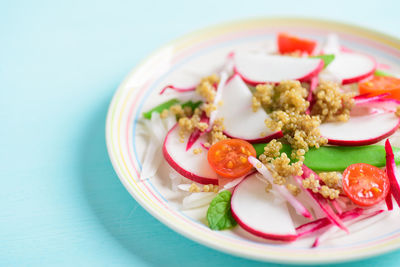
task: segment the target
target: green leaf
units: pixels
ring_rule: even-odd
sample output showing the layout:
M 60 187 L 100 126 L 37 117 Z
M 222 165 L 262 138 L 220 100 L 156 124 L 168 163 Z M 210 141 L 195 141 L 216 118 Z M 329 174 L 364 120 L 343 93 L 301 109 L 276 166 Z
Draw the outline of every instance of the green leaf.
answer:
M 312 58 L 319 58 L 323 60 L 324 62 L 324 68 L 325 68 L 334 60 L 335 56 L 334 54 L 326 54 L 324 55 L 312 56 Z
M 154 112 L 161 113 L 163 110 L 168 109 L 172 106 L 179 103 L 180 102 L 176 99 L 172 99 L 162 103 L 148 111 L 143 113 L 143 117 L 147 119 L 151 119 L 151 114 Z
M 258 157 L 264 152 L 264 147 L 268 144 L 266 143 L 259 143 L 255 144 L 252 144 L 256 151 L 257 158 Z M 283 143 L 281 148 L 280 153 L 286 153 L 289 158 L 292 152 L 291 146 L 288 144 Z
M 381 70 L 377 70 L 379 69 L 375 70 L 374 75 L 375 76 L 388 76 L 392 77 L 393 75 L 387 73 Z
M 198 107 L 204 102 L 201 101 L 193 102 L 190 100 L 182 104 L 182 108 L 189 107 L 193 110 L 194 110 Z
M 175 99 L 172 99 L 162 103 L 148 111 L 143 113 L 143 117 L 147 119 L 151 119 L 151 114 L 154 112 L 161 113 L 163 110 L 168 109 L 172 106 L 176 104 L 179 104 L 179 100 L 174 98 Z M 202 104 L 202 101 L 193 102 L 190 100 L 182 104 L 182 108 L 189 107 L 193 108 L 191 109 L 193 110 L 198 107 Z
M 211 202 L 207 212 L 207 219 L 210 229 L 215 230 L 221 230 L 228 229 L 234 227 L 237 223 L 233 218 L 231 212 L 231 207 L 230 203 L 231 197 L 231 192 L 226 190 L 219 193 Z

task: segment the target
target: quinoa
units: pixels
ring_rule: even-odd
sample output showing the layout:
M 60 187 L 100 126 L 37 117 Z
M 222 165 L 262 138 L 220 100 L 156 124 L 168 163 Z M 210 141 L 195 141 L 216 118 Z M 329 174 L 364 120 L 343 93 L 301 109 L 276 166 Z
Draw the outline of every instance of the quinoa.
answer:
M 202 153 L 202 149 L 200 148 L 197 148 L 193 149 L 193 151 L 194 154 L 198 154 Z
M 340 190 L 333 188 L 331 188 L 327 185 L 320 185 L 320 181 L 317 179 L 315 177 L 312 173 L 310 176 L 302 181 L 302 184 L 305 189 L 309 189 L 313 191 L 314 193 L 318 193 L 322 195 L 325 198 L 335 199 L 339 197 L 340 191 Z
M 217 185 L 209 184 L 210 185 L 205 185 L 203 186 L 203 190 L 201 191 L 206 192 L 211 192 L 218 193 L 219 188 L 218 187 Z
M 259 158 L 261 161 L 267 168 L 271 172 L 273 179 L 273 183 L 279 185 L 286 185 L 286 177 L 291 176 L 297 176 L 302 175 L 302 167 L 301 169 L 303 163 L 300 161 L 293 163 L 291 163 L 286 153 L 279 154 L 279 145 L 274 145 L 272 148 L 262 154 Z M 274 158 L 270 156 L 275 156 L 275 155 L 279 155 Z
M 191 117 L 193 115 L 193 111 L 192 107 L 188 106 L 185 106 L 183 109 L 184 113 L 186 117 Z
M 202 78 L 201 82 L 200 83 L 196 88 L 196 93 L 205 98 L 207 102 L 212 103 L 214 100 L 216 92 L 213 86 L 219 82 L 219 78 L 216 74 L 212 74 L 212 75 Z
M 338 198 L 339 196 L 340 191 L 336 189 L 331 188 L 327 187 L 329 186 L 323 185 L 319 191 L 320 194 L 325 198 L 330 198 L 332 200 Z
M 315 193 L 319 192 L 319 191 L 321 187 L 319 182 L 320 181 L 315 178 L 314 174 L 311 174 L 310 176 L 302 181 L 302 184 L 305 189 L 309 189 L 313 191 Z
M 217 108 L 214 104 L 210 103 L 206 103 L 202 105 L 201 109 L 206 113 L 207 117 L 210 117 L 211 112 L 216 110 Z
M 271 84 L 260 84 L 255 87 L 255 89 L 252 100 L 252 107 L 254 112 L 255 112 L 261 107 L 265 108 L 269 108 L 272 104 L 273 103 L 274 91 L 274 86 Z
M 301 114 L 293 112 L 287 112 L 279 110 L 280 111 L 275 111 L 270 115 L 271 119 L 269 120 L 267 119 L 265 123 L 269 127 L 276 130 L 282 130 L 284 137 L 288 143 L 292 146 L 292 152 L 291 157 L 304 161 L 304 154 L 308 151 L 310 147 L 314 147 L 318 148 L 323 145 L 327 144 L 327 139 L 320 136 L 319 126 L 321 122 L 318 116 L 312 116 L 305 114 Z
M 323 173 L 319 173 L 319 176 L 324 183 L 326 185 L 331 188 L 337 189 L 341 188 L 341 178 L 339 173 L 337 172 L 321 172 Z
M 255 91 L 255 99 L 261 104 L 262 95 L 267 99 L 262 106 L 267 110 L 273 110 L 270 114 L 270 118 L 265 121 L 266 126 L 272 130 L 278 131 L 282 130 L 285 140 L 291 145 L 293 150 L 290 156 L 300 160 L 304 160 L 304 155 L 309 149 L 309 147 L 319 147 L 327 143 L 327 140 L 320 135 L 319 126 L 321 122 L 319 116 L 311 116 L 305 113 L 310 105 L 306 98 L 308 94 L 308 90 L 302 86 L 299 81 L 292 81 L 283 81 L 279 84 L 275 86 L 269 85 L 265 85 L 258 87 L 261 89 Z M 253 109 L 258 106 L 257 102 L 253 101 Z
M 201 191 L 199 187 L 196 183 L 192 183 L 190 187 L 189 188 L 189 192 L 193 193 L 195 192 L 199 192 Z
M 216 185 L 211 184 L 205 185 L 202 188 L 197 185 L 196 183 L 192 183 L 189 188 L 189 192 L 193 193 L 204 192 L 211 192 L 218 193 L 219 187 Z
M 203 132 L 208 128 L 208 124 L 204 122 L 201 122 L 200 118 L 200 114 L 203 112 L 198 108 L 196 108 L 193 115 L 189 118 L 185 116 L 186 117 L 181 117 L 178 121 L 179 127 L 180 125 L 179 134 L 181 141 L 184 139 L 186 133 L 191 133 L 196 129 L 198 129 Z
M 184 110 L 183 110 L 181 105 L 177 104 L 176 104 L 170 107 L 170 109 L 171 113 L 179 117 L 184 117 L 185 115 L 185 114 Z
M 398 117 L 400 117 L 400 105 L 396 107 L 395 115 Z
M 297 196 L 299 194 L 300 194 L 301 191 L 299 187 L 289 183 L 289 184 L 286 185 L 286 187 L 292 195 Z
M 262 155 L 259 156 L 264 160 L 262 161 L 269 161 L 279 156 L 280 155 L 280 151 L 282 148 L 282 143 L 278 141 L 275 139 L 274 139 L 268 143 L 264 148 L 264 151 Z
M 272 184 L 270 182 L 266 181 L 267 182 L 267 186 L 265 188 L 265 192 L 267 193 L 271 192 L 269 191 L 272 190 Z
M 169 115 L 169 110 L 168 109 L 164 109 L 160 114 L 160 118 L 164 119 L 165 118 Z
M 225 129 L 225 127 L 223 123 L 223 118 L 217 118 L 214 122 L 211 132 L 210 132 L 207 145 L 211 145 L 210 146 L 220 141 L 227 139 L 227 137 L 223 132 Z
M 343 93 L 340 88 L 338 84 L 328 81 L 322 81 L 316 89 L 315 94 L 315 103 L 311 111 L 311 115 L 318 115 L 322 122 L 336 122 L 334 121 L 345 122 L 349 120 L 351 108 L 354 106 L 354 93 Z
M 300 50 L 296 50 L 292 52 L 289 52 L 281 54 L 281 55 L 293 57 L 300 57 L 302 56 L 302 52 Z
M 283 81 L 275 86 L 275 95 L 276 99 L 273 103 L 273 110 L 281 110 L 287 112 L 302 113 L 306 111 L 309 106 L 309 102 L 305 98 L 307 97 L 308 93 L 307 89 L 301 86 L 301 83 L 298 81 L 289 80 L 287 81 Z

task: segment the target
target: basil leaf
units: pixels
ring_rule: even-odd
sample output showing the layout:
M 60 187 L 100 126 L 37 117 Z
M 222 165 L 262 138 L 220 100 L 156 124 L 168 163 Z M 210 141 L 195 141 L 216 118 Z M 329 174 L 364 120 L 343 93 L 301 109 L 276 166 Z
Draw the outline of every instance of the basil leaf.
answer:
M 334 60 L 335 56 L 334 54 L 326 54 L 324 55 L 312 56 L 312 58 L 319 58 L 323 60 L 324 62 L 324 68 L 325 68 Z
M 231 192 L 226 190 L 219 193 L 211 202 L 207 212 L 207 219 L 210 229 L 215 230 L 221 230 L 228 229 L 234 227 L 237 223 L 233 218 L 231 212 L 231 207 L 230 203 L 231 197 Z

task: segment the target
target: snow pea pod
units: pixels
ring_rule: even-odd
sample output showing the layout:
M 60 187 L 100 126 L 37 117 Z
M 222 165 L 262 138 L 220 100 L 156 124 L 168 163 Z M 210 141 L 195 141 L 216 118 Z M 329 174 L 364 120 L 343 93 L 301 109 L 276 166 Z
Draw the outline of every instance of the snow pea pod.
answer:
M 148 111 L 143 113 L 143 117 L 147 119 L 151 119 L 151 114 L 154 112 L 161 113 L 163 110 L 168 109 L 172 106 L 180 103 L 179 100 L 174 98 L 175 99 L 172 99 L 162 103 Z M 193 102 L 189 100 L 189 101 L 186 102 L 182 104 L 182 108 L 189 107 L 193 108 L 191 109 L 193 110 L 199 106 L 202 102 L 201 101 Z
M 305 155 L 305 159 L 304 164 L 315 171 L 344 171 L 349 165 L 357 163 L 365 163 L 379 167 L 383 167 L 386 165 L 385 154 L 386 156 L 384 146 L 378 145 L 370 145 L 368 146 L 357 146 L 353 147 L 335 146 L 325 146 L 318 149 L 312 148 Z M 400 164 L 400 148 L 393 147 L 393 150 L 396 164 Z M 285 144 L 284 143 L 280 153 L 285 152 L 289 157 L 291 153 L 290 145 Z M 262 154 L 265 144 L 257 144 L 256 149 L 257 155 Z

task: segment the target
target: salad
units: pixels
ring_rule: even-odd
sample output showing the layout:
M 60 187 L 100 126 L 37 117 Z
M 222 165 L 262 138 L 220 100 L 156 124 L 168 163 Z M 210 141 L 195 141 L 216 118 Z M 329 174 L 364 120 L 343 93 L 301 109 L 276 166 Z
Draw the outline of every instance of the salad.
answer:
M 313 238 L 313 248 L 340 232 L 350 234 L 353 226 L 368 220 L 376 220 L 400 207 L 400 189 L 396 164 L 400 162 L 400 141 L 397 130 L 400 125 L 400 78 L 381 70 L 388 67 L 380 64 L 371 56 L 343 47 L 336 35 L 329 35 L 323 43 L 279 32 L 276 38 L 276 48 L 271 50 L 236 50 L 227 54 L 225 62 L 218 73 L 211 73 L 191 87 L 183 88 L 168 84 L 160 91 L 160 95 L 171 96 L 167 101 L 143 113 L 143 123 L 150 139 L 142 165 L 142 178 L 153 177 L 163 161 L 169 165 L 165 179 L 170 180 L 171 188 L 183 195 L 181 208 L 186 210 L 206 206 L 207 210 L 203 215 L 205 224 L 213 230 L 222 230 L 239 227 L 251 234 L 265 239 L 283 242 L 293 242 L 305 237 Z

